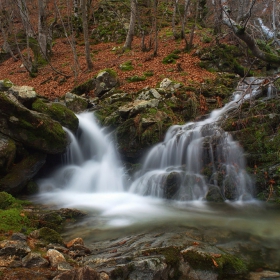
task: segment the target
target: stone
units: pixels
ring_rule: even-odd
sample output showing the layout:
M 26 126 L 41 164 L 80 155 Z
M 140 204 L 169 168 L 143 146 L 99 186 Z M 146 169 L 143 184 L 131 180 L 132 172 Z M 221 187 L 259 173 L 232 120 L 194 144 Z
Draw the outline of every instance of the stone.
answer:
M 59 263 L 63 263 L 67 261 L 66 260 L 64 256 L 58 251 L 53 249 L 49 249 L 47 252 L 46 256 L 49 260 L 51 266 L 56 268 L 57 267 Z
M 80 245 L 84 245 L 84 243 L 83 239 L 78 237 L 79 238 L 76 238 L 70 241 L 66 244 L 66 247 L 69 248 L 73 246 L 74 245 L 78 245 L 76 244 Z
M 94 80 L 94 94 L 99 97 L 101 96 L 116 86 L 118 83 L 117 77 L 111 73 L 110 73 L 107 71 L 101 71 Z
M 32 252 L 30 253 L 22 259 L 22 263 L 24 267 L 30 268 L 39 267 L 47 267 L 49 264 L 49 262 L 45 259 L 38 253 L 34 253 Z
M 16 232 L 12 234 L 11 239 L 11 240 L 26 241 L 27 241 L 27 236 L 22 233 Z
M 85 266 L 85 267 L 64 272 L 60 274 L 53 278 L 53 280 L 86 280 L 100 280 L 99 273 L 98 273 L 93 269 L 88 266 Z
M 67 107 L 68 108 L 73 111 L 73 112 L 78 113 L 85 111 L 88 107 L 88 101 L 86 98 L 82 97 L 70 92 L 67 92 L 65 95 L 65 103 Z
M 68 144 L 68 138 L 60 123 L 51 119 L 47 116 L 30 110 L 22 105 L 10 95 L 0 92 L 0 132 L 16 141 L 21 142 L 24 146 L 43 152 L 51 154 L 62 153 L 66 148 Z
M 30 233 L 29 236 L 29 237 L 37 239 L 41 239 L 45 241 L 45 242 L 52 243 L 63 244 L 63 240 L 59 233 L 52 229 L 45 227 L 38 229 Z
M 57 269 L 59 271 L 68 271 L 73 269 L 73 268 L 69 263 L 65 262 L 60 262 L 59 264 L 58 262 Z
M 0 242 L 0 256 L 15 256 L 22 257 L 26 256 L 30 251 L 31 253 L 31 249 L 28 247 L 26 242 L 15 240 L 16 241 L 10 240 L 5 240 Z
M 14 95 L 19 101 L 21 103 L 27 107 L 36 99 L 37 95 L 33 87 L 27 86 L 16 86 L 14 85 L 10 88 L 9 88 L 8 92 Z
M 10 169 L 8 174 L 3 177 L 0 181 L 0 190 L 5 191 L 12 194 L 16 194 L 20 192 L 25 186 L 30 179 L 34 177 L 44 164 L 46 160 L 46 154 L 42 153 L 36 152 L 31 154 L 15 165 Z

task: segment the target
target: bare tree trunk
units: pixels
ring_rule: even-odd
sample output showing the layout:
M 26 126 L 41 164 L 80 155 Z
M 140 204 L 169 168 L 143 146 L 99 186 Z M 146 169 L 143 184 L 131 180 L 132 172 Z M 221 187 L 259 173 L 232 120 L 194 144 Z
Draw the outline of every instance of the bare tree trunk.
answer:
M 173 8 L 172 21 L 172 32 L 175 39 L 179 38 L 178 37 L 178 34 L 176 33 L 175 22 L 178 5 L 178 1 L 180 0 L 174 0 Z
M 32 29 L 29 17 L 28 9 L 25 0 L 17 0 L 17 6 L 18 6 L 21 18 L 21 20 L 23 24 L 26 34 L 29 37 L 33 37 L 34 35 L 34 33 Z
M 81 0 L 82 17 L 83 23 L 83 30 L 85 46 L 85 50 L 87 66 L 89 70 L 91 70 L 93 69 L 93 65 L 90 54 L 90 48 L 88 30 L 88 25 L 87 8 L 87 0 Z
M 39 31 L 38 37 L 38 41 L 40 49 L 40 53 L 41 53 L 44 59 L 46 59 L 48 56 L 48 28 L 46 18 L 46 0 L 38 0 L 39 15 L 38 20 L 38 33 Z
M 187 15 L 190 3 L 190 0 L 185 0 L 184 7 L 184 13 L 182 21 L 181 37 L 181 38 L 185 40 L 186 38 L 185 32 L 185 28 L 187 20 Z
M 154 30 L 155 34 L 154 41 L 154 50 L 153 55 L 154 57 L 157 56 L 158 48 L 158 34 L 157 17 L 157 12 L 158 4 L 158 0 L 154 0 L 153 10 L 154 20 Z
M 131 0 L 131 7 L 130 22 L 128 32 L 126 38 L 125 44 L 124 45 L 124 49 L 131 49 L 134 34 L 136 18 L 137 8 L 137 0 Z
M 212 3 L 214 7 L 214 32 L 215 34 L 219 34 L 221 33 L 222 17 L 222 11 L 221 0 L 213 0 Z

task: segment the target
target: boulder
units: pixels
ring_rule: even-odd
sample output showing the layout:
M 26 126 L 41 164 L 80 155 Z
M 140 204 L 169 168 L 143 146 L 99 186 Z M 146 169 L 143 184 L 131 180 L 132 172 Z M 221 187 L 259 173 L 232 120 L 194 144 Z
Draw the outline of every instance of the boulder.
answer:
M 26 242 L 22 241 L 14 240 L 16 241 L 10 240 L 5 240 L 0 242 L 0 256 L 14 256 L 23 257 L 27 255 L 27 254 L 31 252 L 31 249 L 28 247 Z
M 47 115 L 53 119 L 57 121 L 63 126 L 69 129 L 73 132 L 75 133 L 77 131 L 79 123 L 77 116 L 72 111 L 62 104 L 57 102 L 51 103 L 50 103 L 45 100 L 37 98 L 32 104 L 32 110 L 34 110 L 38 112 L 43 113 Z
M 116 86 L 118 83 L 117 77 L 113 73 L 106 71 L 101 71 L 93 81 L 94 91 L 95 96 L 101 97 L 99 96 L 101 96 Z
M 46 257 L 49 259 L 50 263 L 51 266 L 56 268 L 57 267 L 59 263 L 63 263 L 66 262 L 65 257 L 58 251 L 53 249 L 49 249 L 47 252 Z
M 37 152 L 28 156 L 18 163 L 14 165 L 11 169 L 8 174 L 3 177 L 0 182 L 0 189 L 1 191 L 5 191 L 12 194 L 16 194 L 20 192 L 25 186 L 30 179 L 34 177 L 44 164 L 46 160 L 46 154 Z
M 41 267 L 47 267 L 49 264 L 49 262 L 45 259 L 38 253 L 35 253 L 31 252 L 22 259 L 22 263 L 24 267 L 30 268 Z
M 70 92 L 67 92 L 65 96 L 65 101 L 67 108 L 68 108 L 74 112 L 77 113 L 84 111 L 88 108 L 88 101 L 87 99 Z
M 45 227 L 44 227 L 37 230 L 35 230 L 29 234 L 29 237 L 37 239 L 40 239 L 48 243 L 52 243 L 63 244 L 63 240 L 59 233 L 52 229 Z
M 15 141 L 8 137 L 0 133 L 0 174 L 2 173 L 4 174 L 11 168 L 15 158 L 16 152 L 16 146 Z
M 104 70 L 106 71 L 102 71 L 94 78 L 89 80 L 82 84 L 75 87 L 75 88 L 71 90 L 71 93 L 78 95 L 82 95 L 83 94 L 87 95 L 91 95 L 93 91 L 96 97 L 100 97 L 118 85 L 118 80 L 115 73 L 112 71 Z
M 51 154 L 62 153 L 66 148 L 68 144 L 68 141 L 66 133 L 58 122 L 45 115 L 27 109 L 14 99 L 11 95 L 0 92 L 0 132 L 30 148 Z
M 35 91 L 33 87 L 27 86 L 17 86 L 13 85 L 13 86 L 9 88 L 8 92 L 14 95 L 19 101 L 21 103 L 25 106 L 29 108 L 29 107 L 36 98 L 37 97 L 37 93 Z

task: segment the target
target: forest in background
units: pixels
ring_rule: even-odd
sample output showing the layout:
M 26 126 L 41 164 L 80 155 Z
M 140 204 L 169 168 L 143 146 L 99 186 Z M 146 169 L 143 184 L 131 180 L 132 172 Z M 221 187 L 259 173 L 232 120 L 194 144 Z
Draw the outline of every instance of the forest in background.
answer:
M 27 84 L 35 87 L 41 94 L 53 99 L 64 94 L 76 85 L 82 83 L 91 78 L 103 69 L 110 68 L 117 72 L 122 89 L 132 92 L 147 85 L 156 86 L 165 76 L 184 84 L 201 83 L 215 78 L 217 70 L 204 65 L 199 61 L 207 49 L 224 47 L 223 44 L 231 45 L 234 49 L 224 50 L 235 54 L 237 48 L 239 58 L 229 64 L 235 64 L 232 70 L 241 76 L 252 75 L 266 75 L 266 71 L 279 66 L 279 50 L 280 46 L 279 33 L 279 3 L 274 0 L 259 1 L 241 0 L 235 1 L 213 0 L 165 0 L 117 1 L 67 0 L 63 1 L 51 0 L 38 1 L 20 0 L 1 0 L 0 4 L 1 14 L 0 18 L 1 36 L 1 78 L 8 78 L 16 84 Z M 221 65 L 219 71 L 228 68 Z

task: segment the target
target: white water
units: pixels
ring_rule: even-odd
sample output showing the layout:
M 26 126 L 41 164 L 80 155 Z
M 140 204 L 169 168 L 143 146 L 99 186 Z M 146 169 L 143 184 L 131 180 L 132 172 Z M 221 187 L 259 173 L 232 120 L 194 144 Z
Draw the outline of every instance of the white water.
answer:
M 64 166 L 60 168 L 49 178 L 39 180 L 40 192 L 39 199 L 41 203 L 54 204 L 58 207 L 67 207 L 85 209 L 90 213 L 89 218 L 78 228 L 91 232 L 96 229 L 101 230 L 129 229 L 136 226 L 149 227 L 159 224 L 179 224 L 211 226 L 225 226 L 233 228 L 240 228 L 251 233 L 257 232 L 261 235 L 269 229 L 274 237 L 280 229 L 278 223 L 270 222 L 259 203 L 255 201 L 241 201 L 242 197 L 250 197 L 252 189 L 252 183 L 246 171 L 242 150 L 234 140 L 217 125 L 217 120 L 236 106 L 241 96 L 237 96 L 234 100 L 221 109 L 214 111 L 208 119 L 200 122 L 171 127 L 167 132 L 164 142 L 157 145 L 152 149 L 145 159 L 143 168 L 133 183 L 129 186 L 126 181 L 126 174 L 119 159 L 110 136 L 96 124 L 92 113 L 84 113 L 78 116 L 80 125 L 79 131 L 76 137 L 68 131 L 71 142 L 70 146 L 64 157 Z M 224 215 L 225 208 L 216 208 L 203 201 L 207 193 L 209 183 L 219 189 L 226 200 L 224 181 L 230 177 L 235 190 L 233 199 L 237 202 L 223 205 L 230 205 L 231 220 L 228 215 Z M 181 182 L 180 187 L 172 196 L 173 200 L 165 200 L 166 195 L 161 188 L 166 176 L 169 172 L 175 172 L 179 174 Z M 201 171 L 203 159 L 211 167 L 212 179 L 207 183 Z M 224 175 L 221 186 L 214 175 L 222 168 Z M 258 208 L 257 220 L 247 213 L 255 213 Z M 203 142 L 207 147 L 207 156 L 204 156 Z M 220 162 L 217 166 L 215 162 L 218 158 Z

